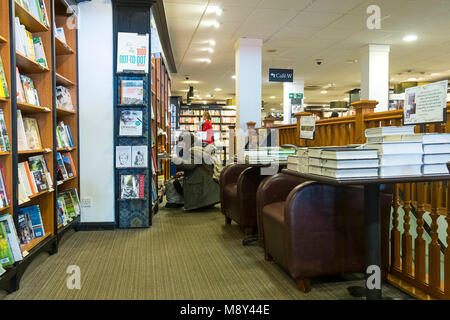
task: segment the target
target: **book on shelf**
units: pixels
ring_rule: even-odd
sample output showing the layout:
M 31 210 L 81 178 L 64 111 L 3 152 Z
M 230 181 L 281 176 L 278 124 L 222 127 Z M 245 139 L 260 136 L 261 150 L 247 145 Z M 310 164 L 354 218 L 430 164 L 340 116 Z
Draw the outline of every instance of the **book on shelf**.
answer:
M 22 84 L 21 77 L 18 67 L 16 67 L 16 83 L 17 91 L 16 89 L 17 102 L 26 102 L 25 94 L 23 88 Z
M 145 175 L 121 175 L 121 190 L 120 195 L 121 199 L 144 199 L 145 194 L 144 193 L 145 188 L 144 181 Z
M 35 54 L 35 61 L 37 62 L 44 67 L 48 67 L 47 61 L 43 45 L 42 38 L 40 37 L 34 37 L 32 40 L 33 42 Z
M 18 220 L 19 224 L 18 229 L 19 237 L 21 245 L 28 244 L 31 240 L 45 236 L 45 232 L 41 214 L 39 205 L 34 205 L 32 206 L 19 208 L 18 213 Z
M 366 144 L 364 149 L 376 149 L 380 155 L 390 154 L 394 154 L 417 153 L 422 153 L 422 142 L 405 142 L 403 143 L 395 143 L 373 144 Z
M 60 121 L 57 126 L 56 130 L 57 134 L 57 147 L 60 148 L 70 148 L 75 146 L 74 143 L 71 133 L 69 125 L 65 125 L 63 121 Z
M 9 98 L 10 96 L 7 82 L 2 60 L 0 55 L 0 98 Z
M 359 149 L 351 147 L 344 147 L 340 148 L 323 148 L 319 156 L 323 159 L 345 160 L 360 159 L 378 159 L 378 154 L 377 150 L 369 150 L 373 148 L 368 147 L 364 149 Z
M 410 135 L 414 134 L 414 126 L 392 126 L 388 127 L 382 127 L 370 128 L 365 130 L 365 135 L 367 138 L 371 137 L 375 137 L 391 135 Z
M 380 155 L 379 158 L 379 162 L 380 166 L 385 166 L 406 165 L 413 165 L 422 164 L 422 160 L 423 154 L 421 153 L 412 153 L 410 154 L 406 153 L 404 154 L 392 154 Z
M 32 105 L 38 106 L 40 105 L 38 93 L 34 85 L 34 84 L 33 80 L 29 77 L 24 75 L 20 75 L 23 91 L 25 98 L 25 102 Z
M 58 219 L 57 224 L 58 222 L 58 227 L 64 226 L 80 215 L 81 211 L 79 204 L 79 200 L 78 195 L 76 189 L 69 189 L 71 190 L 66 190 L 58 194 L 57 199 Z
M 382 177 L 409 176 L 414 176 L 421 175 L 422 173 L 422 166 L 421 164 L 417 164 L 415 165 L 404 165 L 384 166 L 380 166 L 379 171 L 379 176 Z
M 38 155 L 30 157 L 28 159 L 30 170 L 34 170 L 30 168 L 41 171 L 44 177 L 45 182 L 47 185 L 47 189 L 50 190 L 53 188 L 53 184 L 52 177 L 49 171 L 47 163 L 43 155 Z
M 11 150 L 10 140 L 9 139 L 6 126 L 4 115 L 4 113 L 2 109 L 0 109 L 0 152 L 10 152 Z
M 74 111 L 74 108 L 69 89 L 63 86 L 57 86 L 56 89 L 56 107 L 62 109 L 68 110 L 70 111 Z
M 57 168 L 57 181 L 61 181 L 65 180 L 69 178 L 66 168 L 64 164 L 63 157 L 62 159 L 61 153 L 58 152 L 57 155 L 57 164 L 56 162 Z
M 128 80 L 122 79 L 120 82 L 120 104 L 125 105 L 144 105 L 144 80 Z
M 7 188 L 5 175 L 3 166 L 0 163 L 0 209 L 9 205 L 9 202 L 10 196 Z
M 31 175 L 34 180 L 34 184 L 36 185 L 37 193 L 43 192 L 48 190 L 51 188 L 50 184 L 48 180 L 49 175 L 47 173 L 46 166 L 44 162 L 43 161 L 43 156 L 41 155 L 42 156 L 30 157 L 28 160 L 28 166 L 31 173 Z
M 68 178 L 75 177 L 76 175 L 76 171 L 74 163 L 71 155 L 70 152 L 66 152 L 61 154 L 62 159 L 67 172 Z
M 4 224 L 0 222 L 0 264 L 3 268 L 4 267 L 14 264 L 14 259 L 12 251 L 8 241 L 8 237 Z
M 20 248 L 20 244 L 19 240 L 14 223 L 13 219 L 10 213 L 7 213 L 3 215 L 0 215 L 0 225 L 3 225 L 5 232 L 7 241 L 13 257 L 14 262 L 17 262 L 22 260 L 23 259 L 22 252 Z
M 55 35 L 58 39 L 64 43 L 66 43 L 66 41 L 65 32 L 63 27 L 56 27 L 55 30 Z
M 21 162 L 19 163 L 18 164 L 18 177 L 19 183 L 23 188 L 25 192 L 25 194 L 20 194 L 21 192 L 20 188 L 19 190 L 19 198 L 24 199 L 26 199 L 36 194 L 37 193 L 31 180 L 31 175 L 27 170 L 27 166 L 25 166 L 25 162 Z
M 423 167 L 423 174 L 426 175 L 436 175 L 449 174 L 449 171 L 447 167 L 446 163 L 440 163 L 436 164 L 424 164 Z
M 157 195 L 154 179 L 151 179 L 152 193 L 152 202 L 156 202 L 157 200 Z
M 45 26 L 47 27 L 49 26 L 47 13 L 46 12 L 45 1 L 43 0 L 14 0 L 18 3 L 28 11 L 33 16 Z
M 122 110 L 120 114 L 119 135 L 122 136 L 142 136 L 142 130 L 143 112 L 135 110 Z
M 23 117 L 23 125 L 25 133 L 27 145 L 28 148 L 25 150 L 38 150 L 43 148 L 41 141 L 39 130 L 39 127 L 36 119 L 35 118 Z
M 57 205 L 57 227 L 60 228 L 67 225 L 70 220 L 71 219 L 67 216 L 67 212 L 65 208 L 64 203 L 60 200 L 63 198 L 57 197 L 56 201 Z

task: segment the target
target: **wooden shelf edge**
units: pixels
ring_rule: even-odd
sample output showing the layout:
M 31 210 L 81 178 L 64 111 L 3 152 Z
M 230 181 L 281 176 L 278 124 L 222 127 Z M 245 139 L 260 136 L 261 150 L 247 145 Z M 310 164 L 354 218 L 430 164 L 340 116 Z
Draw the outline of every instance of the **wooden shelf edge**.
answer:
M 38 106 L 34 105 L 24 102 L 17 102 L 17 106 L 21 111 L 34 112 L 51 112 L 51 109 L 47 107 Z
M 46 153 L 50 153 L 53 151 L 49 149 L 37 149 L 35 150 L 20 150 L 19 149 L 18 154 L 31 154 Z
M 71 177 L 61 181 L 58 181 L 57 184 L 58 186 L 62 185 L 67 182 L 70 181 L 71 181 L 77 178 L 77 176 L 72 176 L 74 177 Z
M 45 67 L 33 60 L 28 57 L 17 51 L 16 52 L 16 64 L 21 70 L 22 73 L 41 73 L 48 72 L 51 70 L 47 67 Z
M 55 36 L 55 52 L 56 56 L 74 54 L 74 52 L 72 48 L 66 43 L 62 41 L 62 40 Z
M 66 87 L 76 86 L 75 85 L 75 83 L 58 73 L 56 71 L 56 84 L 58 85 L 62 85 Z
M 68 152 L 73 151 L 77 149 L 76 147 L 68 147 L 64 148 L 57 148 L 57 151 L 60 152 Z
M 22 251 L 28 251 L 28 252 L 38 245 L 38 244 L 42 242 L 48 238 L 53 234 L 49 232 L 47 233 L 46 231 L 46 234 L 42 237 L 36 238 L 32 240 L 28 243 L 20 246 Z M 27 255 L 23 258 L 26 259 Z
M 56 108 L 56 111 L 58 115 L 76 115 L 76 111 L 74 109 L 73 111 L 64 109 L 62 108 Z
M 7 103 L 5 102 L 11 101 L 9 100 L 11 99 L 7 98 L 0 97 L 0 102 Z
M 0 44 L 3 44 L 8 42 L 6 38 L 0 35 Z

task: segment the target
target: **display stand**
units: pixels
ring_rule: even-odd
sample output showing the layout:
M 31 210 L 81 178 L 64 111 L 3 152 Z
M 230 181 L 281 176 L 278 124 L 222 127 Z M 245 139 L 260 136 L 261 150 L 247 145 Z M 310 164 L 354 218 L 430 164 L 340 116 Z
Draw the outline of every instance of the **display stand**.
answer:
M 0 99 L 0 107 L 3 111 L 8 135 L 11 142 L 11 152 L 0 153 L 0 163 L 4 170 L 5 184 L 10 196 L 10 206 L 0 208 L 0 215 L 11 213 L 17 230 L 18 224 L 18 212 L 20 208 L 39 204 L 45 235 L 34 239 L 20 247 L 25 258 L 6 268 L 6 272 L 0 278 L 0 288 L 11 292 L 18 289 L 21 278 L 29 264 L 42 252 L 56 253 L 61 235 L 72 228 L 77 229 L 79 217 L 63 227 L 58 228 L 57 217 L 57 196 L 62 191 L 75 188 L 79 195 L 79 160 L 78 113 L 78 83 L 76 11 L 76 2 L 69 0 L 44 0 L 49 25 L 43 24 L 41 20 L 29 12 L 25 7 L 13 0 L 2 0 L 0 4 L 0 51 L 10 96 L 9 98 Z M 35 155 L 42 155 L 46 162 L 53 184 L 53 188 L 30 196 L 28 201 L 19 204 L 18 175 L 18 164 Z M 33 37 L 40 37 L 45 54 L 47 67 L 15 50 L 17 41 L 15 20 L 16 16 Z M 17 115 L 18 109 L 25 116 L 36 120 L 43 149 L 18 150 Z M 18 101 L 16 96 L 18 79 L 16 73 L 16 66 L 21 75 L 25 75 L 32 79 L 39 96 L 39 106 Z M 75 175 L 70 178 L 57 182 L 57 152 L 67 152 L 71 154 Z M 70 126 L 74 146 L 70 148 L 58 149 L 56 128 L 59 120 Z M 74 111 L 56 108 L 56 88 L 59 84 L 67 87 L 70 93 Z M 56 28 L 64 28 L 66 42 L 62 41 L 55 37 Z
M 145 228 L 151 226 L 153 209 L 151 195 L 151 182 L 153 178 L 152 169 L 152 145 L 151 141 L 152 129 L 152 115 L 150 99 L 148 95 L 152 81 L 152 73 L 149 59 L 151 40 L 149 35 L 151 14 L 150 9 L 154 1 L 137 1 L 131 2 L 120 0 L 113 0 L 114 70 L 114 117 L 115 121 L 114 128 L 114 144 L 116 155 L 114 162 L 115 172 L 115 190 L 116 204 L 115 208 L 116 224 L 119 228 Z M 119 50 L 121 50 L 123 45 L 127 46 L 137 38 L 141 39 L 148 34 L 144 55 L 140 49 L 136 50 L 137 54 L 136 68 L 120 69 L 122 65 L 118 61 Z M 122 98 L 124 82 L 130 80 L 143 83 L 143 103 L 124 103 Z M 129 165 L 125 166 L 120 165 L 117 160 L 117 149 L 117 147 L 129 146 L 133 150 L 141 150 L 141 155 L 145 153 L 146 158 L 145 165 L 141 164 L 136 168 L 134 156 Z M 136 134 L 129 134 L 120 130 L 121 122 L 123 127 L 131 121 L 133 125 L 137 123 L 142 129 Z M 128 182 L 135 188 L 130 192 L 123 186 L 129 186 Z M 147 69 L 139 67 L 141 63 L 149 65 Z M 118 41 L 120 32 L 123 37 L 124 41 Z M 135 189 L 137 182 L 139 187 Z M 130 62 L 134 61 L 130 57 Z M 135 151 L 131 151 L 132 156 Z

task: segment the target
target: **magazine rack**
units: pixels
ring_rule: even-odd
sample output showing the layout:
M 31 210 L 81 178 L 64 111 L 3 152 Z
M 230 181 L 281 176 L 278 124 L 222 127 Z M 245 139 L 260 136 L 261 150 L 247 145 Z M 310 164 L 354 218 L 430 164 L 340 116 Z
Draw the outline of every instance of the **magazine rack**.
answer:
M 151 158 L 152 154 L 151 145 L 152 126 L 151 105 L 149 94 L 151 82 L 150 53 L 150 23 L 151 15 L 150 11 L 153 1 L 140 1 L 129 4 L 121 0 L 113 0 L 113 6 L 114 68 L 115 72 L 114 81 L 114 117 L 115 121 L 114 128 L 114 144 L 116 156 L 114 161 L 115 175 L 115 195 L 116 203 L 115 207 L 116 225 L 120 228 L 145 228 L 152 225 L 152 215 L 151 182 L 153 178 Z M 118 73 L 118 52 L 120 44 L 118 40 L 119 35 L 132 38 L 134 34 L 140 36 L 148 34 L 148 41 L 146 51 L 148 67 L 147 72 L 133 71 L 136 69 L 125 69 Z M 127 151 L 119 154 L 118 150 L 126 150 L 122 147 L 131 147 L 131 157 L 133 157 L 133 150 L 141 150 L 141 160 L 145 158 L 145 166 L 134 167 L 136 158 L 127 164 Z M 136 97 L 136 88 L 142 84 L 143 96 L 135 101 L 123 97 Z M 125 89 L 129 84 L 132 89 L 131 93 Z
M 18 289 L 20 280 L 26 269 L 36 256 L 45 251 L 52 254 L 57 252 L 60 238 L 67 230 L 78 227 L 79 217 L 64 227 L 57 228 L 57 196 L 63 190 L 76 189 L 79 195 L 79 149 L 78 126 L 78 76 L 77 53 L 77 31 L 76 27 L 77 15 L 76 0 L 44 0 L 48 22 L 47 27 L 24 7 L 14 0 L 1 0 L 0 5 L 0 52 L 10 96 L 9 98 L 0 99 L 0 107 L 4 113 L 6 127 L 11 145 L 11 152 L 0 153 L 0 163 L 4 171 L 6 188 L 9 194 L 9 206 L 0 209 L 0 215 L 11 213 L 17 230 L 19 208 L 35 205 L 39 205 L 45 233 L 43 237 L 36 238 L 21 247 L 22 252 L 28 252 L 22 260 L 7 268 L 7 272 L 0 276 L 0 288 L 11 292 Z M 31 197 L 29 201 L 19 205 L 18 197 L 18 164 L 35 155 L 42 155 L 46 161 L 53 184 L 53 189 L 38 193 Z M 44 67 L 16 51 L 15 22 L 16 15 L 22 24 L 36 37 L 41 37 L 48 67 Z M 43 149 L 18 151 L 17 117 L 17 109 L 26 116 L 37 120 Z M 39 95 L 39 106 L 16 101 L 16 65 L 21 73 L 32 78 Z M 76 175 L 57 184 L 56 173 L 56 156 L 58 152 L 69 152 L 73 161 Z M 56 127 L 59 120 L 70 126 L 74 147 L 57 149 Z M 70 111 L 56 107 L 56 88 L 60 84 L 70 91 L 74 110 Z M 66 41 L 62 41 L 55 37 L 55 27 L 64 29 Z

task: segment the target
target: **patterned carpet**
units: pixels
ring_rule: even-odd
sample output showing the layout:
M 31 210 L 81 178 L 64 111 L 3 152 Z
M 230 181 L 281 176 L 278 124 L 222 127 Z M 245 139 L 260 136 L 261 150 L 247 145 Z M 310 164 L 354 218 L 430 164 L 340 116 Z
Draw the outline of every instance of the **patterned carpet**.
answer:
M 201 212 L 186 213 L 181 209 L 161 209 L 155 217 L 151 229 L 103 231 L 83 231 L 72 234 L 64 239 L 57 254 L 40 259 L 29 268 L 22 279 L 20 291 L 4 296 L 4 299 L 206 299 L 297 299 L 301 300 L 318 299 L 351 299 L 346 289 L 349 285 L 364 285 L 361 276 L 352 276 L 345 281 L 341 276 L 324 279 L 313 279 L 313 290 L 306 295 L 298 291 L 289 275 L 274 263 L 265 261 L 262 249 L 258 245 L 242 246 L 243 233 L 234 223 L 230 226 L 225 226 L 223 217 L 218 207 Z M 69 275 L 65 272 L 70 265 L 78 265 L 81 271 L 81 290 L 69 290 L 65 284 Z M 394 297 L 407 297 L 391 286 L 384 286 L 384 294 Z

